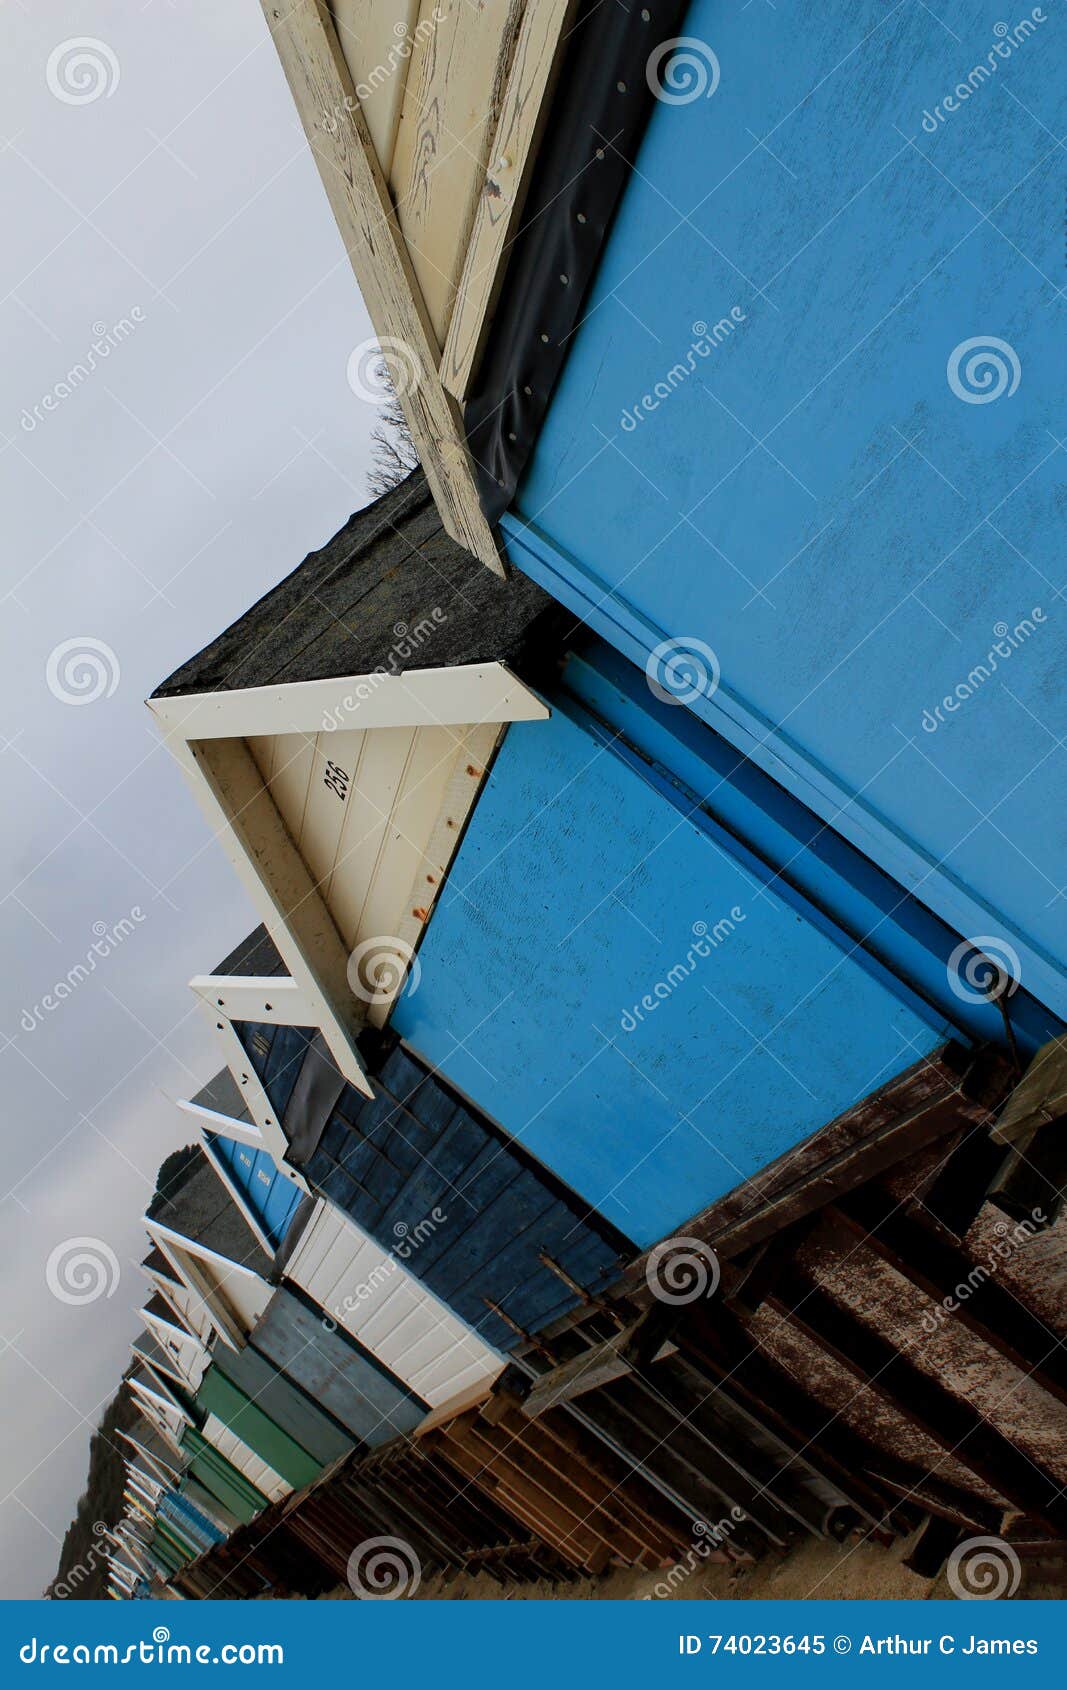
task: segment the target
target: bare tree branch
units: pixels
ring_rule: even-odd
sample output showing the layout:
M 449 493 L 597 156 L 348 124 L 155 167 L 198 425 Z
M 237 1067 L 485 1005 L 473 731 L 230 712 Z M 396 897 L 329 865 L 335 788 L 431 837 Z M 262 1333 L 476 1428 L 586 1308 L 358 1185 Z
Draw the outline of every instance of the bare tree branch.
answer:
M 366 478 L 369 492 L 376 498 L 388 492 L 417 467 L 419 460 L 403 411 L 392 384 L 385 360 L 380 358 L 374 370 L 374 380 L 385 396 L 379 410 L 378 419 L 371 433 L 372 455 Z

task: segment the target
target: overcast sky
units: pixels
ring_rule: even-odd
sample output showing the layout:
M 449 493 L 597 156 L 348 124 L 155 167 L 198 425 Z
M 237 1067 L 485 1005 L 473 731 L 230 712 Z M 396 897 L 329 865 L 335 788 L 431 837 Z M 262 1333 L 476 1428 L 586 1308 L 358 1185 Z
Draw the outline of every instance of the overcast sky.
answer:
M 185 982 L 218 961 L 253 923 L 252 913 L 174 765 L 158 744 L 143 700 L 157 683 L 333 533 L 366 498 L 364 477 L 374 410 L 346 384 L 348 354 L 371 332 L 255 0 L 31 0 L 0 0 L 3 198 L 0 507 L 3 511 L 0 758 L 4 819 L 0 840 L 0 1079 L 4 1095 L 0 1315 L 0 1555 L 6 1596 L 38 1595 L 50 1577 L 86 1473 L 89 1433 L 123 1369 L 145 1295 L 141 1218 L 161 1158 L 193 1135 L 173 1101 L 194 1091 L 219 1065 Z M 49 1290 L 49 1260 L 69 1239 L 94 1238 L 111 1293 L 69 1304 Z M 75 990 L 58 1002 L 53 987 L 81 965 Z M 60 1251 L 51 1278 L 71 1294 Z

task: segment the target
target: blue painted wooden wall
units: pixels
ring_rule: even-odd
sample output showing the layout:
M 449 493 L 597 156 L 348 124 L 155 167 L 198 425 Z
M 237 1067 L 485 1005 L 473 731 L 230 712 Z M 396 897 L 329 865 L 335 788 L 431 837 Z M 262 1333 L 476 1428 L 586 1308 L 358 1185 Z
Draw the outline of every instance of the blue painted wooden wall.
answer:
M 1067 13 L 1057 4 L 1011 11 L 993 3 L 798 5 L 732 7 L 696 0 L 683 30 L 715 52 L 720 77 L 713 97 L 657 106 L 517 505 L 505 521 L 512 556 L 640 665 L 664 638 L 704 641 L 722 665 L 719 689 L 691 706 L 967 937 L 982 936 L 1042 1002 L 1066 1012 L 1067 716 L 1063 688 L 1063 350 L 1067 314 L 1062 137 L 1067 130 Z M 545 859 L 514 852 L 492 867 L 488 812 L 466 854 L 502 892 L 520 855 L 541 886 L 563 987 L 544 1042 L 548 1078 L 526 1100 L 545 1109 L 529 1132 L 599 1200 L 602 1163 L 566 1150 L 568 1096 L 551 1104 L 554 1041 L 569 1024 L 572 1054 L 591 1054 L 589 1019 L 610 1015 L 603 982 L 642 941 L 639 921 L 603 909 L 585 925 L 600 934 L 602 967 L 573 950 Z M 521 989 L 500 1009 L 506 979 L 491 968 L 484 933 L 457 908 L 435 923 L 430 951 L 450 932 L 471 969 L 470 1025 L 492 1012 L 475 1045 L 507 1094 Z M 425 996 L 401 1012 L 435 1053 L 451 1049 L 437 1000 Z M 513 801 L 552 794 L 538 729 L 516 730 L 533 763 Z M 992 364 L 967 375 L 967 341 L 1004 341 Z M 638 920 L 675 938 L 684 916 L 643 906 Z M 570 794 L 571 821 L 593 824 L 594 798 Z M 600 843 L 631 844 L 602 810 Z M 692 350 L 718 321 L 728 325 L 707 355 Z M 477 1071 L 463 1050 L 448 1055 L 467 1084 Z M 646 1088 L 651 1120 L 661 1114 L 656 1068 Z M 608 880 L 590 863 L 589 892 L 609 898 Z M 591 1070 L 616 1108 L 604 1057 Z M 550 739 L 564 768 L 567 730 L 557 724 Z M 849 1020 L 849 1039 L 864 1040 L 858 1001 Z M 1016 22 L 1041 16 L 1031 35 L 1015 38 Z M 952 94 L 981 65 L 964 98 Z
M 419 955 L 421 978 L 396 1005 L 391 1024 L 421 1054 L 624 1232 L 644 1246 L 679 1228 L 704 1206 L 926 1054 L 954 1031 L 941 1009 L 931 1006 L 731 841 L 692 805 L 680 807 L 624 745 L 562 692 L 553 695 L 551 721 L 511 727 L 450 872 Z

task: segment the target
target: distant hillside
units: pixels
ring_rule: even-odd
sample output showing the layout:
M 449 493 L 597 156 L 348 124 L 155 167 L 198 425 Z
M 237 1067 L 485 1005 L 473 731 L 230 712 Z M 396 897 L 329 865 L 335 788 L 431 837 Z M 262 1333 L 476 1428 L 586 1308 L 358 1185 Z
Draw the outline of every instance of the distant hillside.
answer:
M 97 1430 L 92 1434 L 86 1488 L 78 1503 L 76 1514 L 64 1537 L 56 1575 L 44 1593 L 47 1598 L 91 1600 L 106 1598 L 106 1569 L 100 1535 L 92 1529 L 97 1521 L 111 1527 L 121 1517 L 125 1470 L 121 1452 L 124 1447 L 115 1433 L 132 1429 L 139 1418 L 132 1396 L 124 1382 L 106 1407 Z

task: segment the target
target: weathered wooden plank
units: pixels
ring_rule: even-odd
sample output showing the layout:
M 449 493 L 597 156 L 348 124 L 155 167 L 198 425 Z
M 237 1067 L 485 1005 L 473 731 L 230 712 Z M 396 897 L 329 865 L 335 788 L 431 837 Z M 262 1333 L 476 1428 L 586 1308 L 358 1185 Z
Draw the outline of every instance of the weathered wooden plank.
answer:
M 945 1320 L 965 1327 L 1058 1400 L 1067 1404 L 1067 1354 L 1057 1335 L 1013 1293 L 996 1283 L 997 1259 L 981 1264 L 933 1231 L 877 1187 L 867 1187 L 853 1193 L 827 1211 L 827 1218 L 836 1216 L 852 1234 L 943 1308 Z
M 463 266 L 525 0 L 423 0 L 389 176 L 397 208 L 397 217 L 437 340 L 444 340 Z M 531 9 L 538 10 L 544 0 L 536 0 Z
M 459 399 L 464 399 L 483 346 L 502 281 L 511 242 L 517 232 L 537 149 L 547 117 L 553 88 L 578 0 L 535 0 L 525 9 L 484 179 L 474 215 L 462 271 L 447 330 L 441 367 L 444 384 Z
M 420 0 L 330 0 L 330 9 L 344 56 L 348 65 L 382 172 L 389 174 L 413 47 L 419 25 Z
M 522 1405 L 522 1412 L 528 1419 L 536 1419 L 553 1407 L 594 1390 L 632 1372 L 633 1363 L 626 1351 L 640 1324 L 634 1322 L 603 1342 L 561 1364 L 538 1378 Z M 661 1359 L 674 1352 L 674 1344 L 659 1344 L 654 1359 Z
M 480 506 L 472 462 L 467 451 L 460 408 L 439 379 L 440 347 L 337 35 L 324 0 L 260 0 L 358 284 L 386 358 L 430 487 L 448 533 L 499 575 L 505 573 L 496 541 Z
M 1019 1511 L 1059 1534 L 1067 1532 L 1067 1507 L 1060 1484 L 992 1425 L 969 1402 L 957 1397 L 914 1364 L 887 1338 L 842 1307 L 814 1281 L 798 1270 L 794 1273 L 788 1302 L 772 1295 L 769 1301 L 779 1314 L 843 1366 L 854 1378 L 890 1403 L 956 1461 L 992 1487 Z
M 680 1324 L 677 1333 L 681 1354 L 729 1400 L 793 1452 L 793 1464 L 820 1475 L 872 1523 L 880 1522 L 886 1512 L 886 1497 L 866 1477 L 876 1456 L 881 1460 L 881 1452 L 855 1434 L 847 1424 L 833 1421 L 826 1408 L 779 1364 L 768 1359 L 747 1330 L 718 1303 L 713 1310 L 697 1310 L 697 1319 Z M 915 1470 L 900 1463 L 895 1470 L 903 1483 L 911 1483 Z

